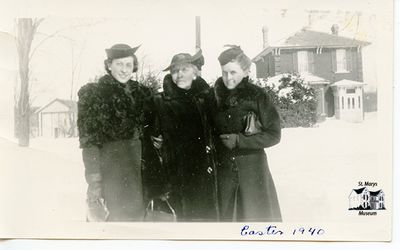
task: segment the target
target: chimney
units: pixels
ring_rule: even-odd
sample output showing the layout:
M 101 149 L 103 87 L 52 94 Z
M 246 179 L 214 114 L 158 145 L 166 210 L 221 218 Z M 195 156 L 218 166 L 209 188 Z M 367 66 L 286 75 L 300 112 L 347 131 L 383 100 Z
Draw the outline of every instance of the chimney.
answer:
M 264 49 L 268 47 L 269 46 L 268 35 L 268 26 L 264 25 L 262 28 L 263 36 L 263 47 Z
M 196 42 L 195 46 L 196 52 L 200 50 L 201 48 L 201 23 L 200 16 L 196 16 L 195 19 L 195 26 L 196 38 Z
M 338 35 L 339 31 L 339 26 L 337 24 L 333 24 L 331 28 L 331 31 L 333 35 Z

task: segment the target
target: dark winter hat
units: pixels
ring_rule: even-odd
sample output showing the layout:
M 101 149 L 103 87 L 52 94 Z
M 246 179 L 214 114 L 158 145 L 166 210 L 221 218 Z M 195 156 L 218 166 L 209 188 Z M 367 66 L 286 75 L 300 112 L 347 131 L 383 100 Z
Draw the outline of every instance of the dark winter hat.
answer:
M 243 50 L 239 47 L 241 46 L 233 45 L 226 45 L 223 47 L 230 47 L 230 48 L 222 52 L 218 58 L 220 65 L 224 65 L 235 59 L 239 56 L 244 54 Z
M 171 69 L 173 67 L 178 65 L 187 64 L 187 63 L 195 65 L 200 71 L 201 69 L 201 68 L 204 64 L 204 58 L 202 54 L 202 50 L 200 49 L 196 54 L 192 56 L 188 53 L 181 53 L 174 55 L 169 66 L 165 69 L 162 71 L 167 71 Z
M 130 56 L 134 56 L 134 54 L 140 46 L 140 45 L 136 47 L 132 48 L 128 45 L 124 44 L 115 44 L 110 48 L 105 50 L 107 55 L 107 58 L 110 59 L 117 59 L 126 57 Z

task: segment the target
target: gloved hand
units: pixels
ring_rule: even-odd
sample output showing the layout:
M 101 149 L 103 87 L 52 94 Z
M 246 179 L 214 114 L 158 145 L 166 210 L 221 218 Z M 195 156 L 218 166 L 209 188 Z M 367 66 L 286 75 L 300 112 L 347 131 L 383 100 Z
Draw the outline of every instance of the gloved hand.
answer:
M 92 222 L 102 222 L 106 221 L 109 215 L 109 212 L 105 204 L 105 202 L 103 198 L 100 198 L 96 200 L 87 200 L 88 207 L 87 216 L 87 221 Z
M 165 201 L 169 199 L 170 197 L 170 191 L 169 191 L 165 193 L 164 193 L 158 197 L 163 201 Z
M 101 183 L 101 175 L 98 173 L 94 173 L 92 174 L 87 174 L 86 177 L 88 183 L 87 198 L 88 211 L 87 212 L 87 220 L 90 221 L 99 222 L 106 221 L 109 215 L 109 212 L 106 206 L 105 201 L 102 196 Z
M 162 135 L 160 135 L 157 137 L 151 136 L 151 138 L 153 145 L 156 149 L 160 149 L 162 147 L 163 139 Z
M 225 147 L 226 147 L 231 150 L 235 148 L 237 146 L 238 140 L 238 135 L 236 134 L 222 134 L 219 136 L 221 140 Z

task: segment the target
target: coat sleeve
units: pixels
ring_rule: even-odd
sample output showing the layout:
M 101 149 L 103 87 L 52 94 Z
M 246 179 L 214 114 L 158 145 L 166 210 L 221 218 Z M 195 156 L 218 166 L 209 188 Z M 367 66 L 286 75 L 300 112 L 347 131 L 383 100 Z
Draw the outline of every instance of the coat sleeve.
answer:
M 96 133 L 96 126 L 97 121 L 95 109 L 97 100 L 96 95 L 96 87 L 92 84 L 87 84 L 80 89 L 78 93 L 79 98 L 78 105 L 78 119 L 77 123 L 79 132 L 80 147 L 82 148 L 82 156 L 85 169 L 85 178 L 88 185 L 87 196 L 88 202 L 95 201 L 102 197 L 101 192 L 101 184 L 102 178 L 100 168 L 100 149 L 98 143 Z
M 275 107 L 266 93 L 263 93 L 257 100 L 258 111 L 257 114 L 262 125 L 262 132 L 254 135 L 248 136 L 244 135 L 243 133 L 239 133 L 238 138 L 237 147 L 240 149 L 260 149 L 270 147 L 280 142 L 281 134 L 280 118 L 278 113 Z
M 160 129 L 159 119 L 159 115 L 157 111 L 157 107 L 156 103 L 159 98 L 153 96 L 153 97 L 146 99 L 144 110 L 145 110 L 145 124 L 143 142 L 143 159 L 144 165 L 142 174 L 145 197 L 146 200 L 150 200 L 161 195 L 166 192 L 166 175 L 162 160 L 161 159 L 161 151 L 154 148 L 151 138 L 152 135 L 156 137 L 161 134 Z M 165 147 L 165 143 L 163 146 Z

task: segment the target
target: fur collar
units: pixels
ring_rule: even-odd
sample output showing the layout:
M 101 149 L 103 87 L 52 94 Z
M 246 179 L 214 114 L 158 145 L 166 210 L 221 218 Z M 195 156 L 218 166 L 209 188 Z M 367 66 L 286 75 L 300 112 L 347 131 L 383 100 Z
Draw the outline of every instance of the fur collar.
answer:
M 117 87 L 121 87 L 123 88 L 127 86 L 131 89 L 132 88 L 138 87 L 138 83 L 137 81 L 129 80 L 124 84 L 125 83 L 121 83 L 117 80 L 111 75 L 110 74 L 106 74 L 99 79 L 98 82 L 99 85 L 108 86 L 110 87 L 111 85 Z
M 251 83 L 251 80 L 249 80 L 249 77 L 245 77 L 237 86 L 235 89 L 231 90 L 227 89 L 224 84 L 221 76 L 215 83 L 214 90 L 215 95 L 218 107 L 225 106 L 236 106 L 240 100 L 246 100 L 248 101 L 257 99 L 263 92 L 261 88 Z
M 164 98 L 169 99 L 183 98 L 182 97 L 183 95 L 187 95 L 188 94 L 194 96 L 196 96 L 210 88 L 206 81 L 202 78 L 198 77 L 193 81 L 192 86 L 189 90 L 184 90 L 179 88 L 172 80 L 172 76 L 169 74 L 164 77 L 163 86 L 164 94 Z

